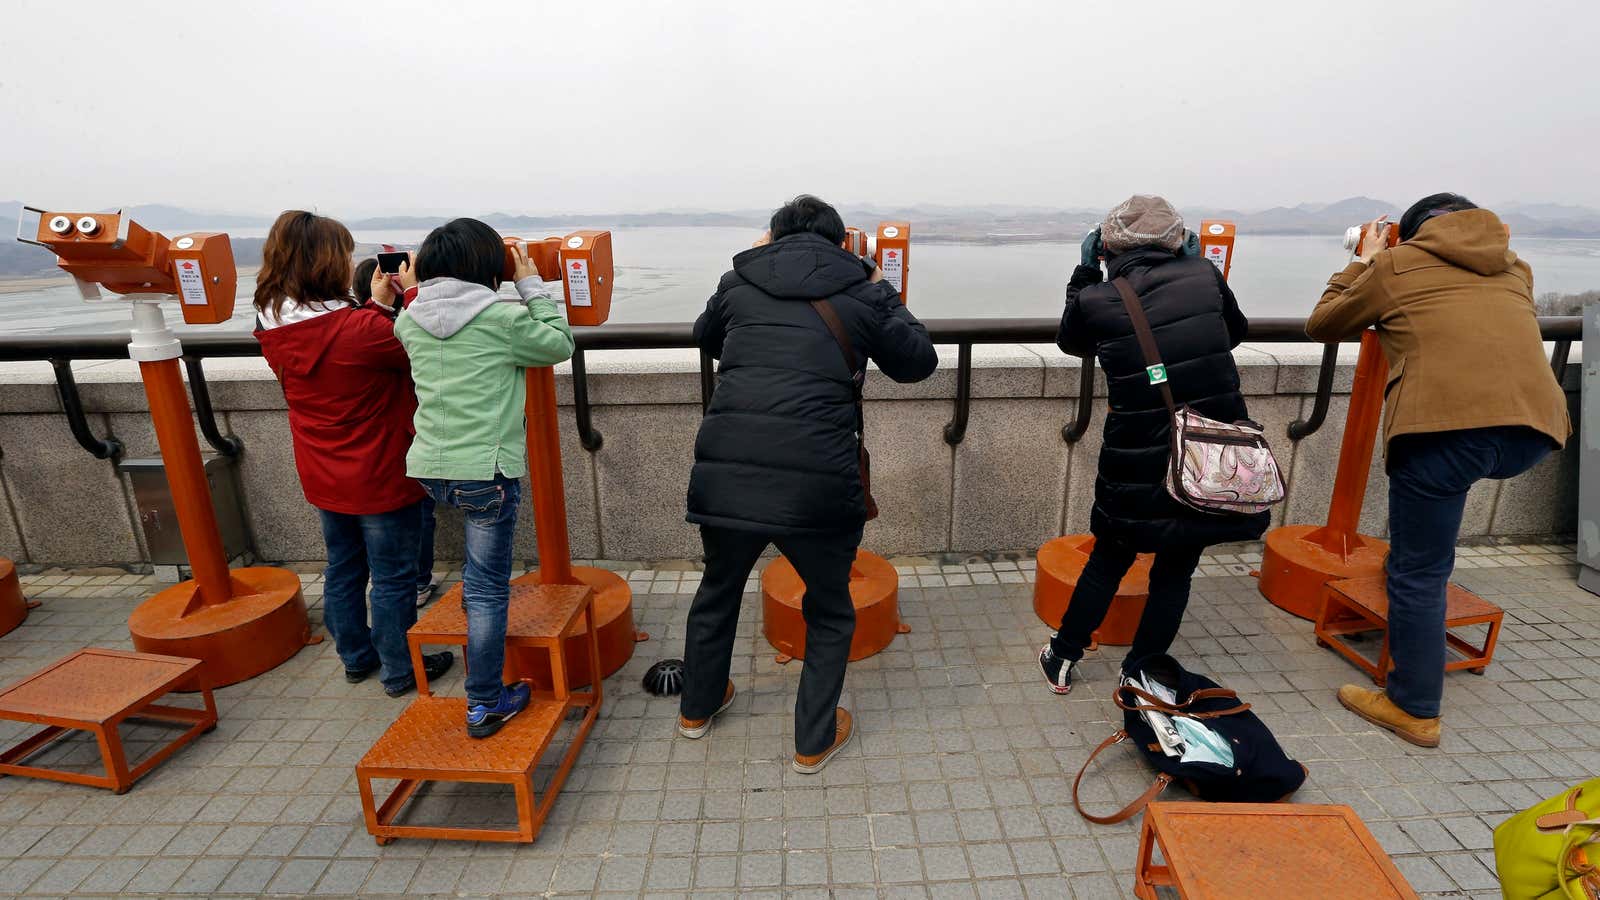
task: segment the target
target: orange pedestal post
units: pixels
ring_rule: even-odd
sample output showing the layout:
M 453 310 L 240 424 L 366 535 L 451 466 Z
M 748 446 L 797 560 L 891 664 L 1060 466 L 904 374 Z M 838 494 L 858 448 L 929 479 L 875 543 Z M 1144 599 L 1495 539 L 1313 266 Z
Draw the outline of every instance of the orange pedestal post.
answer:
M 1059 626 L 1096 539 L 1090 534 L 1076 534 L 1058 538 L 1043 544 L 1036 556 L 1037 566 L 1034 599 L 1035 612 L 1044 623 L 1053 629 Z M 1105 619 L 1092 636 L 1096 644 L 1131 645 L 1148 597 L 1150 570 L 1154 555 L 1141 553 L 1120 584 Z
M 139 361 L 148 401 L 193 579 L 154 594 L 130 614 L 129 628 L 135 648 L 143 653 L 201 659 L 203 680 L 214 688 L 246 680 L 281 664 L 313 640 L 298 576 L 283 569 L 259 567 L 229 571 L 177 361 L 180 350 L 156 303 L 141 299 L 134 303 L 135 326 L 129 355 Z
M 8 559 L 0 558 L 0 636 L 7 634 L 25 620 L 30 609 L 38 606 L 38 602 L 29 602 L 24 598 L 14 564 Z
M 1302 618 L 1315 619 L 1320 605 L 1323 585 L 1330 580 L 1381 576 L 1388 549 L 1387 542 L 1357 532 L 1383 406 L 1387 364 L 1374 331 L 1367 331 L 1362 338 L 1326 525 L 1287 525 L 1267 532 L 1260 574 L 1260 591 L 1272 604 Z
M 875 553 L 859 549 L 851 570 L 850 591 L 856 614 L 856 626 L 848 658 L 852 661 L 874 655 L 887 647 L 897 634 L 907 633 L 912 629 L 898 617 L 898 574 L 892 565 Z M 804 658 L 806 627 L 802 612 L 802 603 L 806 588 L 798 573 L 787 559 L 780 556 L 764 570 L 761 577 L 764 617 L 763 634 L 778 652 L 777 661 L 781 663 Z
M 540 569 L 512 582 L 519 585 L 587 585 L 595 591 L 593 617 L 597 631 L 602 679 L 620 669 L 633 655 L 635 643 L 649 637 L 635 629 L 631 605 L 631 590 L 624 579 L 610 570 L 572 566 L 565 507 L 554 371 L 550 366 L 528 369 L 526 405 L 528 456 Z M 549 651 L 543 647 L 508 647 L 506 677 L 527 680 L 539 688 L 549 688 L 552 683 Z M 563 642 L 570 668 L 569 679 L 574 686 L 585 686 L 594 681 L 587 653 L 588 627 L 586 618 L 575 623 Z

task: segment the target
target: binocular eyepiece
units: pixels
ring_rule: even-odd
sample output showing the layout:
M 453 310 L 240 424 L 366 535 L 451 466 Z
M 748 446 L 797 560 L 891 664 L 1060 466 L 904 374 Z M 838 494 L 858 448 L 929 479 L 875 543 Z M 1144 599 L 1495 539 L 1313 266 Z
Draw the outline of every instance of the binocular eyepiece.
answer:
M 1347 227 L 1343 240 L 1343 249 L 1352 254 L 1358 254 L 1363 252 L 1367 225 Z M 1397 223 L 1387 221 L 1387 216 L 1377 220 L 1383 228 L 1382 235 L 1386 249 L 1394 247 L 1399 243 L 1399 227 Z

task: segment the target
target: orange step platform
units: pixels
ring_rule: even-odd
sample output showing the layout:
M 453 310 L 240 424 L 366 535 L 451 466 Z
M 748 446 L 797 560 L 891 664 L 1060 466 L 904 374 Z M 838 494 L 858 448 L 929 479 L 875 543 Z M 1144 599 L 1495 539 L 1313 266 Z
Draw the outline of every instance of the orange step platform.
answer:
M 1322 604 L 1315 622 L 1315 634 L 1319 645 L 1333 649 L 1360 668 L 1380 686 L 1386 684 L 1387 674 L 1392 667 L 1387 630 L 1388 601 L 1385 577 L 1379 577 L 1331 581 L 1324 587 Z M 1446 661 L 1445 671 L 1467 670 L 1482 675 L 1492 660 L 1504 616 L 1504 610 L 1465 589 L 1451 583 L 1447 586 L 1446 629 L 1445 639 L 1448 647 L 1460 656 Z M 1349 635 L 1380 632 L 1382 636 L 1378 659 L 1372 660 L 1343 638 Z M 1474 644 L 1449 631 L 1476 625 L 1488 625 L 1482 644 Z
M 851 571 L 850 592 L 857 616 L 848 659 L 853 661 L 868 657 L 885 649 L 898 634 L 908 633 L 911 629 L 898 615 L 898 572 L 882 556 L 859 549 Z M 761 578 L 763 600 L 764 636 L 778 652 L 777 661 L 781 663 L 804 658 L 806 628 L 801 608 L 806 586 L 791 563 L 781 556 L 763 570 Z
M 0 775 L 26 776 L 110 789 L 119 794 L 126 792 L 134 782 L 217 723 L 217 710 L 200 660 L 86 647 L 0 692 L 0 719 L 39 724 L 47 727 L 0 754 Z M 104 777 L 29 765 L 23 762 L 76 729 L 95 735 L 106 772 Z M 128 719 L 150 719 L 190 726 L 168 744 L 130 768 L 118 726 Z M 170 706 L 154 703 L 164 695 L 177 690 L 201 692 L 204 709 Z
M 611 674 L 631 657 L 636 639 L 631 616 L 631 594 L 623 591 L 621 607 L 603 601 L 616 597 L 584 585 L 540 585 L 532 575 L 512 581 L 508 615 L 505 681 L 528 681 L 538 690 L 549 690 L 555 686 L 550 651 L 558 642 L 550 636 L 555 619 L 565 617 L 575 598 L 592 594 L 595 618 L 601 620 L 598 628 L 599 666 L 603 677 Z M 415 670 L 421 673 L 423 647 L 430 645 L 466 646 L 467 635 L 461 585 L 456 585 L 419 617 L 418 621 L 407 633 Z M 588 615 L 570 619 L 560 643 L 566 667 L 565 676 L 567 685 L 580 688 L 593 683 L 588 647 L 589 639 Z M 419 693 L 429 694 L 425 677 L 419 676 Z M 610 624 L 603 619 L 607 610 L 614 614 Z M 617 660 L 619 649 L 625 648 L 626 655 Z
M 1134 894 L 1142 900 L 1156 900 L 1158 887 L 1170 888 L 1182 900 L 1222 900 L 1314 897 L 1318 900 L 1415 900 L 1416 894 L 1351 807 L 1341 805 L 1157 802 L 1148 805 L 1143 820 L 1135 873 Z M 1165 865 L 1154 864 L 1151 852 L 1158 847 Z
M 1057 538 L 1046 543 L 1038 550 L 1034 602 L 1035 613 L 1051 629 L 1058 629 L 1096 539 L 1087 533 Z M 1149 594 L 1149 576 L 1154 554 L 1140 554 L 1118 588 L 1105 619 L 1092 636 L 1096 644 L 1131 645 Z
M 567 656 L 564 637 L 582 625 L 589 672 L 601 668 L 593 589 L 579 585 L 516 585 L 513 590 L 507 637 L 509 648 L 542 647 L 551 665 L 544 671 L 553 684 L 550 691 L 536 691 L 530 705 L 490 738 L 474 740 L 465 733 L 466 699 L 431 696 L 419 657 L 423 643 L 465 643 L 465 621 L 456 591 L 453 614 L 443 601 L 414 626 L 408 637 L 418 677 L 419 696 L 355 766 L 367 829 L 381 845 L 401 837 L 490 841 L 531 842 L 537 837 L 597 718 L 604 692 L 598 681 L 582 692 L 573 692 L 567 674 L 574 668 Z M 429 780 L 505 784 L 516 793 L 517 827 L 496 829 L 396 823 L 407 802 Z M 585 710 L 567 749 L 540 798 L 534 797 L 533 772 L 573 709 Z M 399 781 L 380 805 L 376 802 L 373 779 L 391 779 Z M 507 669 L 514 667 L 513 653 L 508 652 Z

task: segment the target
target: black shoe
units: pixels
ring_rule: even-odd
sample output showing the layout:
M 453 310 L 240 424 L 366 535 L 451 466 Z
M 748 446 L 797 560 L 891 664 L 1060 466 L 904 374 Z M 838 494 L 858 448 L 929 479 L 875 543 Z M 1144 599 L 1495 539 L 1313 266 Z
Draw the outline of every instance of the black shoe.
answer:
M 454 661 L 453 653 L 449 651 L 444 651 L 437 653 L 423 655 L 423 668 L 426 679 L 431 683 L 450 669 Z M 385 693 L 391 697 L 400 697 L 414 690 L 416 686 L 416 681 L 414 677 L 398 687 L 385 687 Z
M 1062 696 L 1071 692 L 1076 662 L 1064 659 L 1056 655 L 1051 645 L 1047 643 L 1040 651 L 1039 662 L 1046 680 L 1052 692 Z
M 369 668 L 359 670 L 345 669 L 344 677 L 348 684 L 358 684 L 363 682 L 369 677 L 381 669 L 381 663 L 373 665 Z

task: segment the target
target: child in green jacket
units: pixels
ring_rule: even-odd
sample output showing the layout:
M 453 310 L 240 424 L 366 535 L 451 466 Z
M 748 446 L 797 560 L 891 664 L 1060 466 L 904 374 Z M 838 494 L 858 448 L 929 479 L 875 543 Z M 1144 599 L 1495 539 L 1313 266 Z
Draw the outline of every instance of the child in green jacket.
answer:
M 529 703 L 528 684 L 502 685 L 514 528 L 522 478 L 527 473 L 524 368 L 553 365 L 572 356 L 574 345 L 569 325 L 543 288 L 535 266 L 520 249 L 516 251 L 515 288 L 521 300 L 499 296 L 505 249 L 499 234 L 480 221 L 463 217 L 431 231 L 416 254 L 415 267 L 403 267 L 400 279 L 413 297 L 394 329 L 408 355 L 417 396 L 416 435 L 407 457 L 407 475 L 419 479 L 437 504 L 458 507 L 465 516 L 466 560 L 463 576 L 463 605 L 467 621 L 467 731 L 475 739 L 491 736 Z

